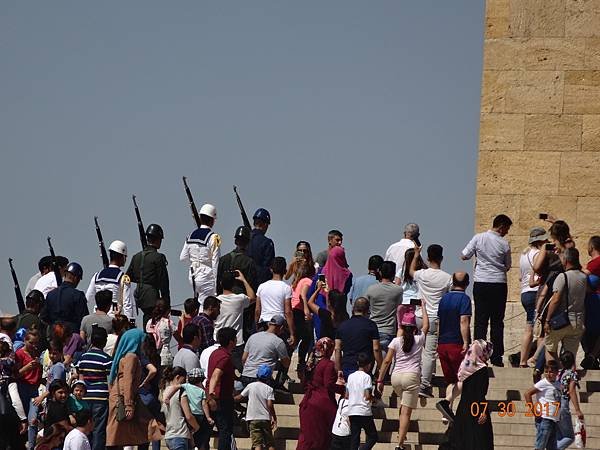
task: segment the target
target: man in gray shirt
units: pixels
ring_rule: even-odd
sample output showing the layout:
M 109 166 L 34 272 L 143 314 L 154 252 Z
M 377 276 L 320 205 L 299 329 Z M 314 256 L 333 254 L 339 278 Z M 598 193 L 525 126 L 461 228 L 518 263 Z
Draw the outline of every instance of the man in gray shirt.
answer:
M 193 368 L 200 368 L 200 363 L 197 351 L 200 345 L 201 340 L 198 326 L 192 323 L 188 323 L 182 330 L 182 336 L 183 346 L 176 354 L 173 361 L 173 367 L 181 367 L 185 369 L 188 374 Z
M 569 320 L 569 324 L 559 329 L 551 329 L 551 320 L 547 320 L 545 325 L 546 337 L 545 346 L 554 359 L 558 359 L 558 347 L 561 342 L 564 350 L 570 351 L 576 356 L 584 329 L 585 301 L 587 282 L 587 275 L 580 270 L 579 253 L 576 248 L 568 248 L 559 256 L 566 271 L 558 275 L 553 284 L 553 294 L 548 305 L 547 318 L 553 318 L 567 311 Z
M 241 381 L 245 386 L 252 382 L 256 381 L 258 367 L 264 364 L 268 365 L 274 370 L 279 368 L 286 371 L 290 364 L 290 360 L 285 343 L 279 335 L 282 331 L 285 320 L 282 316 L 276 315 L 269 321 L 267 330 L 262 332 L 255 333 L 247 340 L 242 358 L 244 369 L 242 373 Z
M 91 336 L 93 326 L 96 325 L 106 330 L 108 335 L 113 332 L 112 317 L 108 316 L 108 313 L 112 305 L 112 292 L 107 290 L 99 291 L 95 294 L 96 307 L 96 311 L 93 313 L 83 317 L 80 328 L 80 335 L 85 342 L 88 343 Z
M 384 355 L 387 351 L 388 346 L 391 341 L 397 335 L 397 308 L 402 302 L 402 297 L 403 291 L 402 287 L 393 283 L 396 272 L 396 264 L 391 261 L 384 261 L 380 268 L 381 281 L 368 287 L 365 297 L 370 301 L 370 319 L 376 323 L 379 332 L 381 349 Z

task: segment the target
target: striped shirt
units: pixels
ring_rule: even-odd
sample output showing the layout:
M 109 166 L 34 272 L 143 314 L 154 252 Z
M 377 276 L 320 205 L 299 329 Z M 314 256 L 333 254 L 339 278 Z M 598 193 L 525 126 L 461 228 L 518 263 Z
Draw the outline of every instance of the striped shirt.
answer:
M 86 394 L 83 398 L 88 401 L 108 401 L 108 383 L 107 379 L 111 370 L 112 362 L 112 358 L 103 351 L 96 348 L 91 348 L 88 352 L 84 353 L 81 357 L 78 364 L 78 370 L 81 378 L 85 382 L 87 390 Z

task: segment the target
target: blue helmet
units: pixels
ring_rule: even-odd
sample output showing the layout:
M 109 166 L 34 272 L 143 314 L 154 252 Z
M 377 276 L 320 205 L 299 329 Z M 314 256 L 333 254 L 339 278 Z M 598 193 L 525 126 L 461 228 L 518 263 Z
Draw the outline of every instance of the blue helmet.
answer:
M 270 214 L 267 210 L 263 208 L 258 208 L 260 209 L 257 209 L 253 216 L 253 220 L 260 220 L 266 223 L 266 224 L 270 224 L 271 220 Z
M 67 272 L 68 272 L 72 274 L 81 280 L 83 277 L 83 270 L 81 265 L 76 262 L 72 262 L 68 264 L 67 268 Z

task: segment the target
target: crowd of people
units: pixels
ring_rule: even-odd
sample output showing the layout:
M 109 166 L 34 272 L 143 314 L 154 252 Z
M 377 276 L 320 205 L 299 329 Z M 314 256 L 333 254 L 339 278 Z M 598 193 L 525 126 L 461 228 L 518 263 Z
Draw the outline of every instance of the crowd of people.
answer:
M 347 264 L 342 232 L 333 229 L 328 233 L 328 247 L 313 258 L 310 242 L 299 241 L 289 262 L 276 254 L 273 241 L 266 236 L 272 217 L 263 207 L 253 215 L 253 229 L 243 226 L 234 231 L 234 250 L 221 256 L 222 238 L 212 230 L 217 217 L 215 206 L 207 204 L 200 209 L 200 226 L 187 237 L 179 258 L 189 264 L 189 280 L 195 295 L 185 300 L 182 312 L 171 306 L 166 256 L 159 252 L 165 233 L 156 223 L 146 229 L 147 246 L 133 256 L 126 271 L 127 245 L 117 240 L 109 246 L 109 264 L 93 275 L 86 293 L 77 289 L 83 277 L 82 266 L 63 257 L 43 257 L 26 290 L 26 310 L 15 317 L 0 317 L 0 448 L 52 449 L 159 448 L 162 439 L 170 450 L 207 449 L 215 427 L 219 450 L 235 449 L 234 424 L 246 422 L 253 449 L 275 449 L 274 431 L 277 426 L 275 392 L 289 390 L 290 375 L 301 381 L 304 395 L 299 407 L 300 431 L 297 450 L 372 449 L 378 438 L 372 411 L 390 383 L 398 399 L 398 448 L 403 450 L 412 413 L 422 399 L 434 398 L 433 378 L 439 358 L 447 393 L 435 403 L 449 429 L 442 448 L 492 450 L 493 434 L 489 410 L 473 414 L 472 404 L 485 402 L 488 386 L 488 363 L 500 367 L 516 358 L 517 367 L 535 367 L 535 385 L 525 397 L 537 396 L 538 402 L 559 401 L 560 414 L 548 412 L 537 420 L 535 449 L 564 449 L 574 441 L 570 403 L 579 420 L 583 420 L 576 393 L 578 379 L 576 359 L 580 344 L 585 352 L 581 367 L 597 369 L 600 352 L 600 287 L 600 236 L 591 237 L 587 250 L 592 259 L 584 270 L 567 223 L 553 219 L 548 231 L 538 226 L 530 231 L 529 245 L 520 256 L 521 299 L 526 318 L 520 354 L 504 357 L 504 318 L 508 293 L 506 276 L 512 265 L 510 246 L 505 238 L 513 224 L 507 215 L 497 215 L 490 230 L 475 235 L 457 258 L 474 259 L 472 301 L 466 292 L 472 279 L 467 270 L 451 274 L 443 271 L 444 249 L 439 243 L 422 248 L 418 224 L 406 224 L 403 238 L 389 247 L 384 256 L 371 255 L 364 275 L 354 276 Z M 293 353 L 298 352 L 295 370 L 290 369 Z M 367 442 L 359 443 L 363 429 Z M 90 314 L 88 302 L 96 305 Z M 141 315 L 142 327 L 135 326 Z

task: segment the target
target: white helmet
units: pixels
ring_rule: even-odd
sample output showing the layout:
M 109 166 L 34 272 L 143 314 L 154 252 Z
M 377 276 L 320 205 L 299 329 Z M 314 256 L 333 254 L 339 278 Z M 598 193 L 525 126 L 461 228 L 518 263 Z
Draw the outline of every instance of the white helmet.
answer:
M 207 203 L 207 204 L 202 205 L 201 210 L 200 208 L 199 214 L 208 216 L 214 219 L 215 221 L 217 218 L 217 211 L 215 206 Z
M 111 244 L 110 243 L 109 250 L 122 255 L 127 256 L 127 248 L 126 244 L 122 241 L 118 240 L 114 240 Z

